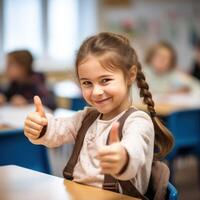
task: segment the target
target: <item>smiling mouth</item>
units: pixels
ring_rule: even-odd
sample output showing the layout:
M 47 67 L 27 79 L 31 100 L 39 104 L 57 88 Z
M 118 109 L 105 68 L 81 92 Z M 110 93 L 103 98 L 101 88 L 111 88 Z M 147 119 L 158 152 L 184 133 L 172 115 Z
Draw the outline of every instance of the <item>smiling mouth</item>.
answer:
M 101 100 L 95 101 L 93 102 L 97 104 L 101 104 L 105 102 L 106 102 L 106 101 L 111 99 L 111 97 Z

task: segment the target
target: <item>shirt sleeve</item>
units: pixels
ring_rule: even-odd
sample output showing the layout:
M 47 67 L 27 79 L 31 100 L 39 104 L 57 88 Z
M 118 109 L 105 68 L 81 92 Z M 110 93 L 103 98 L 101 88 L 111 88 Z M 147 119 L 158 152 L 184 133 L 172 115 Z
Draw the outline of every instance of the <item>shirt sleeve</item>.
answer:
M 40 138 L 35 140 L 31 139 L 28 139 L 34 144 L 41 144 L 51 148 L 60 146 L 63 144 L 70 143 L 74 143 L 78 132 L 82 124 L 82 122 L 84 118 L 93 108 L 86 107 L 84 110 L 79 111 L 72 116 L 70 117 L 55 118 L 52 114 L 47 114 L 46 116 L 48 120 L 47 130 L 43 137 Z
M 137 174 L 144 165 L 147 165 L 147 168 L 151 169 L 152 161 L 153 161 L 154 141 L 154 127 L 150 117 L 144 112 L 142 111 L 139 111 L 132 113 L 127 119 L 124 125 L 123 130 L 123 136 L 121 142 L 122 146 L 127 150 L 129 157 L 129 162 L 126 170 L 122 174 L 118 175 L 114 177 L 120 180 L 129 180 L 136 177 Z

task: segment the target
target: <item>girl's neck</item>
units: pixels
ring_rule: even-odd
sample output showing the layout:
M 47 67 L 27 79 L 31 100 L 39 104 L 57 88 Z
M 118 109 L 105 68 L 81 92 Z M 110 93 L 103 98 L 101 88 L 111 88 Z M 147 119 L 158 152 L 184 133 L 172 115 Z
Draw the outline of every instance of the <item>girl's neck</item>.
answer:
M 103 120 L 109 120 L 117 116 L 117 115 L 131 107 L 131 101 L 128 97 L 128 99 L 123 101 L 123 102 L 110 112 L 105 114 L 102 114 L 100 118 Z

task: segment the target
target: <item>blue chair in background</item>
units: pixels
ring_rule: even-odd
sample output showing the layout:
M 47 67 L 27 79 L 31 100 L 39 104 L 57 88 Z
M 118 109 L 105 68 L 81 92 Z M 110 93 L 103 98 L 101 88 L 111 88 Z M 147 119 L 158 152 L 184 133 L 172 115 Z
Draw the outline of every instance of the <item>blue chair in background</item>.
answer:
M 172 133 L 174 137 L 175 141 L 175 143 L 174 147 L 172 151 L 168 156 L 167 158 L 169 162 L 169 166 L 171 173 L 171 175 L 170 180 L 173 181 L 173 172 L 174 174 L 173 165 L 173 161 L 174 161 L 176 157 L 181 156 L 190 155 L 190 154 L 194 155 L 198 158 L 198 162 L 200 162 L 200 109 L 190 109 L 192 110 L 188 110 L 178 111 L 173 113 L 169 116 L 167 118 L 167 126 Z
M 28 168 L 38 171 L 51 174 L 50 173 L 50 166 L 49 166 L 47 150 L 44 146 L 40 145 L 33 145 L 24 135 L 23 129 L 18 129 L 14 130 L 1 130 L 0 133 L 0 150 L 1 154 L 0 159 L 0 165 L 8 165 L 12 164 L 17 165 Z
M 169 182 L 167 188 L 167 199 L 165 200 L 177 200 L 178 198 L 178 193 L 175 187 Z
M 56 97 L 66 99 L 67 102 L 69 101 L 70 105 L 68 107 L 68 102 L 67 104 L 67 108 L 75 111 L 82 110 L 87 104 L 82 96 L 81 90 L 77 83 L 71 80 L 64 80 L 66 81 L 61 81 L 57 83 L 53 86 L 53 92 Z
M 70 99 L 71 104 L 70 105 L 70 109 L 76 111 L 84 109 L 85 106 L 87 106 L 87 104 L 83 97 L 74 97 Z

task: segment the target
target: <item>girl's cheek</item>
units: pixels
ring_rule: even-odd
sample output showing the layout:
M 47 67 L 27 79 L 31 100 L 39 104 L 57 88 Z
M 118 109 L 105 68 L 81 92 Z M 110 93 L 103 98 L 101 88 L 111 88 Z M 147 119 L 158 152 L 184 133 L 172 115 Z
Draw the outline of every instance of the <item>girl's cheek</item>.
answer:
M 91 91 L 91 90 L 83 88 L 82 89 L 82 94 L 84 98 L 86 101 L 90 101 Z

